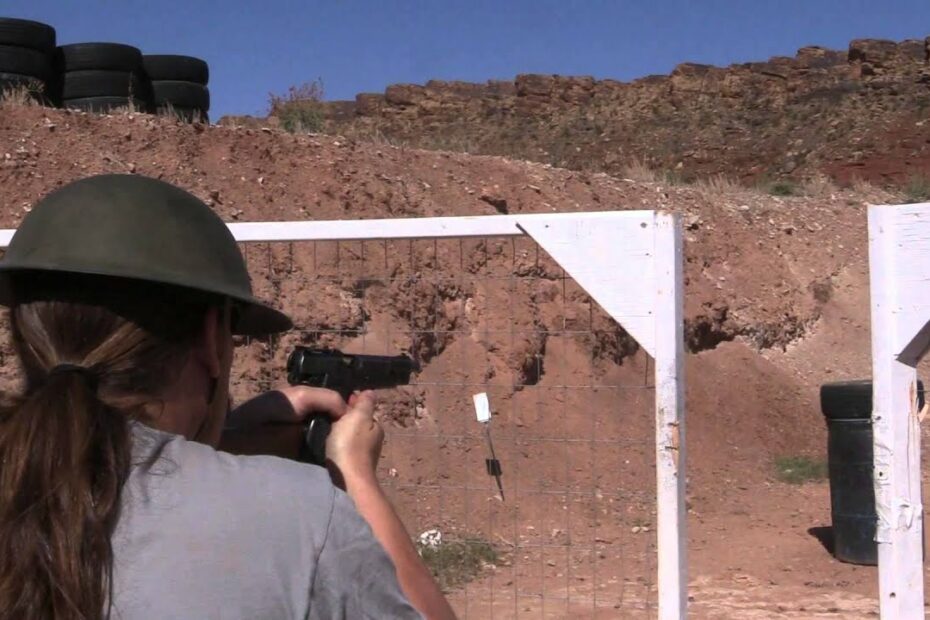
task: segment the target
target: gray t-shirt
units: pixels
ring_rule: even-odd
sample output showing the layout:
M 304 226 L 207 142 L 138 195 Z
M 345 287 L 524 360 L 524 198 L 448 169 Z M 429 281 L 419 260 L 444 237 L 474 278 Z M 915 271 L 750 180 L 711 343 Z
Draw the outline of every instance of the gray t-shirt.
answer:
M 152 619 L 247 620 L 358 618 L 420 618 L 399 589 L 394 566 L 346 494 L 335 488 L 322 468 L 272 457 L 232 455 L 133 423 L 133 468 L 123 492 L 122 511 L 114 537 L 114 620 Z

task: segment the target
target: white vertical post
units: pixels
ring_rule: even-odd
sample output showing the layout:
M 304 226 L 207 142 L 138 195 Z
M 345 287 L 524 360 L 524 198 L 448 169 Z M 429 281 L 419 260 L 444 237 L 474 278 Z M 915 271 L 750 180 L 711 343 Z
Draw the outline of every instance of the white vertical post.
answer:
M 680 220 L 679 215 L 662 213 L 656 216 L 655 239 L 655 341 L 657 506 L 659 620 L 679 620 L 687 615 L 687 581 L 686 480 L 682 473 L 687 471 L 685 465 L 684 387 L 683 260 Z
M 924 618 L 923 547 L 920 454 L 920 432 L 917 405 L 916 365 L 919 353 L 902 354 L 909 347 L 913 332 L 902 317 L 898 275 L 901 271 L 899 248 L 901 236 L 896 224 L 895 209 L 890 207 L 869 207 L 869 251 L 870 265 L 873 403 L 874 471 L 873 476 L 878 519 L 876 537 L 878 548 L 880 604 L 881 618 L 888 620 Z

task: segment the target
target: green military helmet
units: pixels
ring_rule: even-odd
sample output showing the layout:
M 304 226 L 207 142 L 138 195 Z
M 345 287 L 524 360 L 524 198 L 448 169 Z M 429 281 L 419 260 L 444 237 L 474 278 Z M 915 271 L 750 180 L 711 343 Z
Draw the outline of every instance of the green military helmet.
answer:
M 223 221 L 204 203 L 186 191 L 165 182 L 137 175 L 106 174 L 82 179 L 52 192 L 37 203 L 14 234 L 0 265 L 0 304 L 9 305 L 14 301 L 8 277 L 34 271 L 106 276 L 180 287 L 196 293 L 205 293 L 231 299 L 237 309 L 236 333 L 247 335 L 269 334 L 289 329 L 293 325 L 288 317 L 254 298 L 246 266 L 235 239 Z

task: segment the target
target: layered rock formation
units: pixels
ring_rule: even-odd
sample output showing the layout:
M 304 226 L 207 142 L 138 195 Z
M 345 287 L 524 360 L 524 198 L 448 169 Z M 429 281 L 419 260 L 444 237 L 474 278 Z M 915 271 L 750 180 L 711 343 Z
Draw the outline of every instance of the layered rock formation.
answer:
M 550 75 L 518 75 L 514 81 L 489 81 L 483 84 L 433 80 L 424 85 L 402 84 L 389 86 L 383 94 L 359 94 L 354 101 L 325 102 L 326 132 L 425 148 L 503 155 L 571 168 L 621 173 L 634 158 L 684 179 L 721 173 L 752 182 L 788 176 L 805 176 L 819 169 L 844 182 L 856 177 L 879 182 L 899 183 L 930 170 L 930 123 L 925 123 L 930 106 L 930 37 L 923 41 L 854 40 L 845 52 L 805 46 L 793 56 L 721 67 L 683 63 L 667 76 L 650 76 L 630 82 Z

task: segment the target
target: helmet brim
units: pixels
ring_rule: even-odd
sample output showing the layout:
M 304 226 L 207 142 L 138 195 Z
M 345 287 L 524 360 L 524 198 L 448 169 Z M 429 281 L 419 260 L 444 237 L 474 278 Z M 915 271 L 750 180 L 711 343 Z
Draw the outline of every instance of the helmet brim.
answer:
M 293 322 L 287 315 L 255 299 L 246 300 L 240 299 L 234 299 L 239 305 L 240 311 L 232 332 L 237 335 L 260 336 L 284 332 L 293 328 Z
M 255 298 L 245 260 L 235 238 L 220 217 L 199 198 L 169 183 L 139 175 L 104 174 L 80 179 L 52 192 L 40 200 L 21 222 L 0 261 L 0 273 L 22 272 L 27 270 L 108 277 L 173 287 L 167 294 L 188 292 L 193 300 L 199 293 L 207 303 L 215 303 L 216 297 L 235 300 L 239 322 L 235 332 L 244 335 L 264 335 L 289 329 L 293 324 L 286 316 Z M 144 287 L 129 287 L 112 293 L 128 296 L 150 294 Z M 111 280 L 93 283 L 99 292 L 115 285 Z M 29 280 L 23 280 L 21 294 L 28 294 Z M 173 296 L 161 301 L 173 302 Z
M 53 275 L 57 278 L 72 276 L 93 276 L 92 281 L 100 283 L 101 277 L 111 292 L 127 281 L 137 285 L 152 285 L 152 293 L 161 295 L 175 293 L 184 298 L 196 298 L 231 299 L 236 309 L 236 321 L 232 327 L 233 335 L 254 336 L 262 336 L 283 332 L 293 328 L 293 322 L 287 315 L 252 296 L 244 296 L 231 291 L 205 285 L 194 288 L 170 279 L 136 278 L 122 274 L 102 272 L 98 270 L 64 270 L 47 266 L 29 265 L 7 262 L 0 262 L 0 306 L 11 306 L 18 302 L 16 291 L 12 281 L 15 276 L 28 278 L 30 274 L 42 274 Z M 138 294 L 139 289 L 134 286 L 129 289 Z M 166 294 L 166 287 L 171 292 Z

